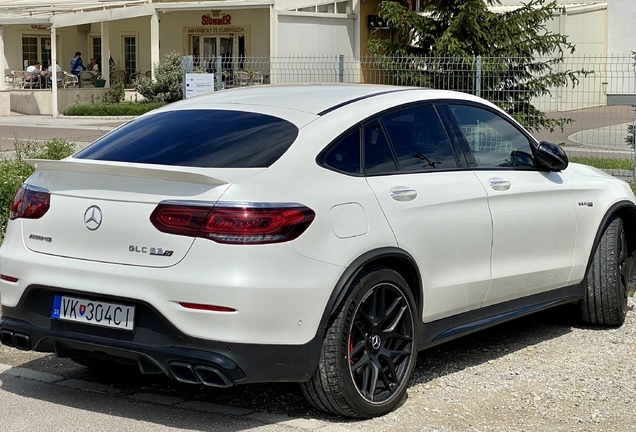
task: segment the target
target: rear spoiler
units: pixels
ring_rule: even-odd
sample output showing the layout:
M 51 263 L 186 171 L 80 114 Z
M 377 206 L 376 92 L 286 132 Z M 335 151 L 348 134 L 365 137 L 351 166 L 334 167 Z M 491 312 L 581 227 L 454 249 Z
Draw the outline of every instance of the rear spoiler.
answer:
M 121 162 L 99 161 L 89 161 L 74 159 L 57 160 L 35 159 L 24 159 L 23 161 L 41 171 L 54 171 L 97 174 L 131 177 L 189 183 L 215 185 L 220 185 L 227 184 L 227 181 L 221 180 L 199 172 L 193 172 L 187 170 L 201 170 L 201 168 L 191 168 L 176 166 L 133 164 L 122 164 Z

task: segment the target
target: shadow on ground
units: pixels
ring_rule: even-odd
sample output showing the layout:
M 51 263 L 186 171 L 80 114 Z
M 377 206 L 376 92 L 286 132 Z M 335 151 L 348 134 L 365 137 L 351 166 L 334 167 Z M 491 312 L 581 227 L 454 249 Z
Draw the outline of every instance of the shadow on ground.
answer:
M 28 361 L 20 366 L 25 368 L 59 374 L 65 377 L 110 385 L 120 391 L 120 395 L 133 395 L 139 393 L 148 393 L 180 398 L 184 401 L 200 401 L 242 408 L 247 410 L 280 414 L 295 418 L 309 418 L 320 419 L 334 423 L 348 423 L 352 420 L 335 418 L 313 409 L 303 397 L 297 383 L 252 384 L 225 389 L 218 389 L 178 383 L 162 375 L 142 375 L 131 369 L 91 369 L 80 366 L 67 359 L 58 359 L 51 355 Z M 513 321 L 431 348 L 420 353 L 412 385 L 422 384 L 461 370 L 479 365 L 533 345 L 568 334 L 577 322 L 576 312 L 572 306 L 563 306 Z M 19 385 L 7 386 L 3 384 L 2 389 L 20 395 L 44 400 L 58 404 L 70 403 L 63 398 L 58 400 L 55 392 L 40 394 L 25 394 Z M 98 396 L 88 392 L 81 398 L 87 400 L 86 407 L 92 406 L 90 399 Z M 159 415 L 155 421 L 170 427 L 170 421 L 164 422 Z M 160 411 L 166 407 L 155 406 L 151 411 Z M 77 407 L 75 399 L 72 406 Z M 118 415 L 127 416 L 126 412 Z

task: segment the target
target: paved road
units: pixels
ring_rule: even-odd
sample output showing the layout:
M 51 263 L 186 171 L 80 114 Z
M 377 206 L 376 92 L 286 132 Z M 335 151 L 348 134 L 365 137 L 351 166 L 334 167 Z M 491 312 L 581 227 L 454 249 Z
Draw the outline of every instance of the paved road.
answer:
M 118 398 L 92 389 L 88 393 L 68 386 L 50 383 L 41 380 L 44 376 L 19 377 L 12 375 L 20 372 L 13 369 L 0 375 L 0 407 L 1 413 L 0 431 L 12 432 L 27 431 L 129 431 L 133 432 L 186 431 L 240 431 L 283 432 L 306 431 L 310 427 L 296 427 L 293 423 L 277 422 L 278 419 L 254 414 L 241 416 L 226 415 L 205 410 L 206 405 L 175 406 L 169 398 L 154 398 L 150 395 Z M 322 430 L 336 432 L 334 428 Z
M 13 150 L 16 139 L 45 142 L 57 138 L 65 139 L 69 142 L 83 146 L 93 141 L 118 126 L 128 121 L 127 119 L 65 118 L 53 119 L 49 116 L 15 115 L 8 117 L 0 117 L 0 151 Z
M 633 159 L 633 151 L 624 141 L 627 131 L 627 124 L 634 121 L 634 108 L 627 106 L 603 106 L 565 112 L 547 113 L 547 117 L 556 118 L 565 117 L 574 120 L 571 124 L 565 126 L 563 131 L 557 130 L 551 132 L 543 130 L 533 134 L 538 139 L 563 144 L 570 155 L 578 156 L 629 159 Z M 53 119 L 49 116 L 33 116 L 13 113 L 10 117 L 0 117 L 0 151 L 12 150 L 16 139 L 25 140 L 35 140 L 45 142 L 54 138 L 61 138 L 81 146 L 85 146 L 109 131 L 129 120 L 128 118 L 97 118 L 65 117 Z

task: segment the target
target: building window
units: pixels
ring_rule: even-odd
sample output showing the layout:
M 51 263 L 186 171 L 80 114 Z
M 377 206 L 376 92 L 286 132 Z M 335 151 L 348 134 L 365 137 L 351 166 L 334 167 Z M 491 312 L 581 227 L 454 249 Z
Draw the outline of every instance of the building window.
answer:
M 98 60 L 102 59 L 101 58 L 101 37 L 93 37 L 91 40 L 91 58 Z
M 131 77 L 136 73 L 137 67 L 136 36 L 123 36 L 124 56 L 124 68 L 127 77 Z
M 51 57 L 51 41 L 50 37 L 26 36 L 22 36 L 22 52 L 23 68 L 26 69 L 26 67 L 33 64 L 37 61 L 41 62 L 43 64 L 43 68 L 46 68 Z
M 324 3 L 313 6 L 304 7 L 295 9 L 296 11 L 303 12 L 317 13 L 342 14 L 352 14 L 352 7 L 351 0 L 346 0 L 338 2 L 330 3 Z
M 35 62 L 39 60 L 38 55 L 38 38 L 34 37 L 22 37 L 22 49 L 23 67 L 34 64 Z

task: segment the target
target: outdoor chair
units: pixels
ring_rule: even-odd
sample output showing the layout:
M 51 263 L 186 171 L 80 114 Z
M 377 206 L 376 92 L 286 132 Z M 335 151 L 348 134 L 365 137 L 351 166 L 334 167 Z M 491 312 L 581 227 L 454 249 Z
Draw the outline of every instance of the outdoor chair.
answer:
M 235 85 L 238 87 L 243 87 L 248 86 L 248 85 L 250 81 L 250 76 L 248 72 L 239 70 L 240 71 L 234 71 L 235 80 Z
M 253 72 L 252 79 L 253 84 L 256 85 L 260 85 L 264 83 L 264 78 L 262 73 L 260 72 Z
M 79 81 L 78 77 L 69 73 L 65 71 L 63 73 L 63 87 L 65 88 L 74 87 L 78 87 L 79 85 Z
M 123 70 L 114 70 L 110 72 L 110 78 L 111 86 L 116 80 L 120 79 L 123 83 L 126 83 L 126 72 Z
M 15 88 L 14 83 L 15 76 L 13 73 L 13 71 L 6 71 L 4 79 L 5 87 L 10 89 Z
M 23 71 L 23 88 L 27 89 L 41 88 L 41 77 L 39 73 L 30 72 L 26 71 Z
M 92 73 L 88 71 L 84 71 L 80 72 L 78 77 L 79 81 L 79 86 L 82 88 L 95 87 L 95 75 Z
M 13 88 L 23 88 L 24 82 L 24 71 L 22 71 L 14 70 L 13 72 L 12 70 L 13 80 Z

